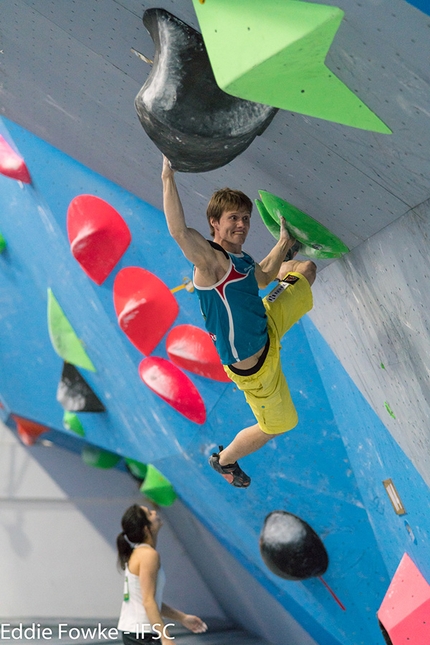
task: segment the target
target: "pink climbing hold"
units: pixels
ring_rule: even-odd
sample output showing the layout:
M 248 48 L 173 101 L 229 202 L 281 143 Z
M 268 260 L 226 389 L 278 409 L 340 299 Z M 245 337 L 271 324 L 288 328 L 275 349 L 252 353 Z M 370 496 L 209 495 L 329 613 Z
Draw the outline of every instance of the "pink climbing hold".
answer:
M 16 153 L 5 139 L 0 134 L 0 173 L 13 179 L 21 181 L 25 183 L 31 183 L 31 178 L 27 167 L 23 159 Z
M 83 194 L 76 197 L 70 203 L 67 214 L 67 228 L 72 254 L 78 262 L 83 270 L 97 285 L 101 285 L 111 272 L 123 255 L 131 242 L 131 236 L 128 226 L 122 217 L 112 206 L 102 199 L 96 196 Z
M 203 424 L 206 419 L 206 412 L 203 400 L 197 389 L 192 382 L 181 370 L 164 358 L 156 357 L 150 357 L 142 360 L 139 366 L 139 374 L 141 378 L 148 387 L 181 414 L 190 420 L 198 424 Z
M 387 633 L 393 645 L 408 645 L 409 643 L 424 644 L 430 643 L 430 586 L 409 556 L 404 554 L 391 582 L 380 608 L 377 613 L 379 621 Z
M 169 357 L 174 364 L 182 368 L 204 377 L 223 382 L 231 382 L 223 368 L 214 344 L 209 334 L 204 330 L 189 324 L 184 324 L 177 326 L 170 331 L 166 340 L 166 347 Z
M 11 415 L 17 426 L 17 431 L 20 438 L 25 445 L 30 446 L 34 444 L 40 435 L 48 431 L 48 428 L 38 423 L 14 414 Z
M 153 351 L 175 320 L 179 312 L 177 301 L 166 285 L 156 276 L 150 272 L 140 267 L 127 267 L 118 272 L 113 285 L 114 305 L 120 327 L 137 349 L 147 356 Z

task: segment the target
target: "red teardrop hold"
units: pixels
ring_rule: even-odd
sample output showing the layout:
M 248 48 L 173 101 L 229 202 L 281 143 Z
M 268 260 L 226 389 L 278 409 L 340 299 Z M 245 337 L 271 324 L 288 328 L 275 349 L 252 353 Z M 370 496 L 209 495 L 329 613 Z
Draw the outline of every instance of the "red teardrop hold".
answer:
M 72 253 L 84 271 L 96 284 L 101 285 L 121 258 L 130 244 L 131 236 L 128 226 L 122 217 L 112 206 L 102 199 L 96 196 L 83 194 L 76 197 L 70 203 L 67 214 L 67 229 Z
M 176 299 L 165 284 L 156 276 L 150 272 L 140 267 L 127 267 L 118 272 L 113 287 L 114 305 L 120 327 L 137 349 L 145 355 L 149 355 L 161 340 L 178 315 L 179 309 Z
M 49 431 L 49 428 L 33 421 L 26 419 L 14 414 L 11 415 L 17 426 L 17 430 L 18 434 L 22 441 L 25 445 L 30 446 L 34 444 L 39 436 L 44 433 Z
M 224 370 L 214 344 L 209 334 L 201 328 L 188 324 L 184 324 L 177 326 L 170 331 L 166 340 L 166 348 L 170 359 L 176 365 L 199 375 L 219 381 L 226 382 L 231 382 Z
M 17 180 L 27 183 L 31 183 L 31 178 L 27 167 L 23 159 L 16 153 L 5 139 L 0 134 L 0 173 Z
M 192 382 L 181 370 L 164 358 L 156 357 L 150 357 L 142 360 L 139 366 L 139 375 L 146 385 L 159 396 L 176 410 L 189 419 L 198 424 L 203 424 L 206 419 L 206 412 L 204 402 L 198 391 Z

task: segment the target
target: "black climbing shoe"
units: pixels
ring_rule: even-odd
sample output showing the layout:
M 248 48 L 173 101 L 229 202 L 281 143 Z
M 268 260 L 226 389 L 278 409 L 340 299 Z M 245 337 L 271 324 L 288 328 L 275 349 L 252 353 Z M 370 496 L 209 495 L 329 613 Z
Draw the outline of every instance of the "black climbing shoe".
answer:
M 219 460 L 219 453 L 213 453 L 209 459 L 209 463 L 214 470 L 219 473 L 231 484 L 236 487 L 245 488 L 249 486 L 251 482 L 251 478 L 241 469 L 237 462 L 223 466 L 220 465 Z M 223 451 L 223 446 L 219 446 L 219 452 Z
M 285 257 L 284 261 L 289 261 L 293 259 L 298 252 L 300 252 L 302 245 L 300 242 L 296 241 L 294 245 L 290 248 Z

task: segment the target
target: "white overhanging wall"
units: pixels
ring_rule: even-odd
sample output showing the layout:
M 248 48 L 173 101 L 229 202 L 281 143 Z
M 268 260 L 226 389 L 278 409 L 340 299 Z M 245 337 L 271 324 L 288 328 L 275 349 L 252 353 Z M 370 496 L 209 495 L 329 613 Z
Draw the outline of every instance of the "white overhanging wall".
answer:
M 430 262 L 429 249 L 430 227 L 430 200 L 421 204 L 356 248 L 351 253 L 320 271 L 314 286 L 314 308 L 310 316 L 352 379 L 426 482 L 430 486 L 430 320 Z

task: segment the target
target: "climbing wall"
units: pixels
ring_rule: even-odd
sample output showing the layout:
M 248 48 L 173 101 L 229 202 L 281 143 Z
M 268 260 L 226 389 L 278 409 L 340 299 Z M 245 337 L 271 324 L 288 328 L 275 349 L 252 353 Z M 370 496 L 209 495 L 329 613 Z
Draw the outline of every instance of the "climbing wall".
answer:
M 369 132 L 281 109 L 268 128 L 232 163 L 210 173 L 180 175 L 181 194 L 188 219 L 201 233 L 206 231 L 203 213 L 213 189 L 227 185 L 237 186 L 252 196 L 258 188 L 277 193 L 323 223 L 354 248 L 428 197 L 428 178 L 423 161 L 430 143 L 427 72 L 429 17 L 404 0 L 340 0 L 330 3 L 346 12 L 324 62 L 394 132 L 391 136 Z M 197 30 L 199 23 L 191 0 L 130 0 L 116 1 L 74 0 L 61 4 L 53 0 L 12 0 L 2 8 L 2 65 L 6 71 L 1 92 L 2 114 L 150 204 L 161 209 L 160 174 L 160 153 L 139 124 L 133 101 L 151 72 L 151 67 L 135 55 L 132 49 L 152 58 L 155 46 L 142 22 L 143 10 L 161 6 Z M 273 241 L 260 222 L 255 221 L 246 246 L 259 259 L 268 252 Z
M 151 70 L 131 49 L 153 56 L 153 43 L 142 27 L 142 11 L 159 3 L 74 0 L 63 5 L 51 0 L 15 0 L 4 7 L 4 45 L 0 152 L 14 163 L 3 164 L 0 177 L 1 415 L 28 445 L 44 435 L 74 443 L 87 466 L 131 468 L 153 500 L 172 505 L 177 495 L 209 532 L 283 608 L 295 628 L 295 643 L 365 645 L 384 642 L 376 615 L 406 552 L 427 582 L 430 578 L 428 551 L 430 519 L 428 440 L 428 201 L 430 197 L 428 46 L 429 20 L 425 4 L 393 0 L 337 2 L 345 15 L 324 62 L 394 133 L 364 131 L 281 109 L 264 132 L 232 163 L 209 173 L 177 175 L 189 223 L 205 233 L 204 207 L 213 190 L 229 183 L 256 197 L 257 189 L 270 190 L 310 214 L 340 237 L 353 251 L 334 263 L 319 261 L 313 312 L 289 332 L 282 351 L 283 364 L 300 416 L 299 427 L 244 461 L 253 481 L 249 491 L 235 491 L 207 467 L 208 455 L 253 419 L 239 391 L 217 377 L 219 365 L 202 368 L 193 340 L 191 353 L 181 350 L 184 326 L 203 328 L 197 301 L 190 288 L 191 267 L 169 238 L 161 211 L 160 152 L 141 128 L 132 102 Z M 269 571 L 261 559 L 258 542 L 266 515 L 284 509 L 310 523 L 326 547 L 330 563 L 323 579 L 283 580 Z M 259 259 L 272 247 L 273 240 L 255 213 L 247 249 Z M 165 2 L 164 6 L 197 29 L 192 2 Z M 162 294 L 170 313 L 165 320 L 147 318 L 153 293 Z M 78 206 L 87 196 L 103 202 L 100 215 L 86 220 Z M 104 253 L 93 267 L 94 249 L 122 240 L 115 254 Z M 151 290 L 141 289 L 141 276 L 150 276 Z
M 31 177 L 31 184 L 1 175 L 3 212 L 0 228 L 8 245 L 1 256 L 3 276 L 2 388 L 3 413 L 14 428 L 33 420 L 49 434 L 49 428 L 81 443 L 82 457 L 87 464 L 106 468 L 124 464 L 124 458 L 158 469 L 201 522 L 272 595 L 315 642 L 363 644 L 380 637 L 375 615 L 403 550 L 413 548 L 424 571 L 427 565 L 422 550 L 429 528 L 418 504 L 427 498 L 427 487 L 308 318 L 290 330 L 281 356 L 299 413 L 300 424 L 291 434 L 272 441 L 264 450 L 246 459 L 246 467 L 254 480 L 248 492 L 235 490 L 208 468 L 207 458 L 218 443 L 224 443 L 244 425 L 252 423 L 252 415 L 234 385 L 191 372 L 185 362 L 177 370 L 191 382 L 204 406 L 204 416 L 191 417 L 142 380 L 139 366 L 150 357 L 173 365 L 166 346 L 170 334 L 184 324 L 202 327 L 196 295 L 182 288 L 172 293 L 190 275 L 191 267 L 168 238 L 163 214 L 110 183 L 9 121 L 2 121 L 2 134 L 25 161 Z M 297 582 L 283 580 L 268 571 L 260 556 L 258 542 L 266 514 L 274 510 L 288 510 L 307 521 L 323 540 L 330 562 L 323 579 L 333 589 L 334 597 L 317 577 Z M 89 191 L 121 214 L 130 232 L 131 242 L 107 278 L 98 286 L 73 255 L 66 224 L 71 203 Z M 178 305 L 169 329 L 151 348 L 137 348 L 119 325 L 115 303 L 115 283 L 129 267 L 154 274 Z M 90 363 L 75 367 L 104 409 L 70 408 L 82 426 L 80 435 L 64 422 L 64 408 L 71 405 L 57 394 L 65 364 L 49 334 L 49 290 L 54 296 Z M 381 465 L 370 447 L 362 464 L 358 446 L 372 441 L 382 449 L 387 445 L 397 473 L 408 471 L 409 490 L 404 485 L 404 475 L 394 478 L 408 512 L 407 523 L 395 514 L 381 482 L 392 474 L 385 457 Z M 52 167 L 62 168 L 57 177 L 45 171 Z M 136 306 L 130 309 L 131 319 L 136 314 Z M 389 534 L 390 550 L 384 547 Z
M 310 317 L 334 350 L 347 371 L 402 449 L 418 470 L 428 485 L 430 484 L 428 461 L 430 442 L 428 427 L 430 412 L 430 351 L 428 309 L 430 305 L 428 287 L 430 268 L 428 253 L 428 241 L 430 232 L 429 203 L 424 202 L 362 245 L 348 256 L 320 272 L 314 292 L 316 305 Z

